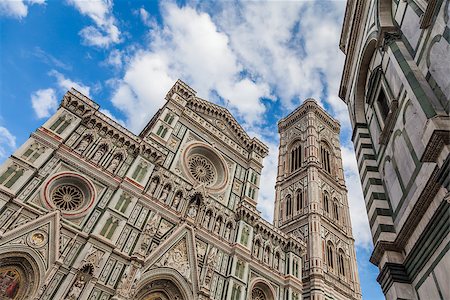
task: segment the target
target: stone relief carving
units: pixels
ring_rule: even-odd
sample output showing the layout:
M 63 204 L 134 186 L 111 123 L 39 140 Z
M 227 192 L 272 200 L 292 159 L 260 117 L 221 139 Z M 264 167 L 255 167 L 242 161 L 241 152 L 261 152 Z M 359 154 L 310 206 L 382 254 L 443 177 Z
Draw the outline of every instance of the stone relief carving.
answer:
M 187 248 L 187 244 L 185 239 L 181 240 L 176 246 L 162 256 L 161 260 L 155 265 L 160 266 L 169 267 L 176 270 L 191 283 L 191 271 L 189 263 Z

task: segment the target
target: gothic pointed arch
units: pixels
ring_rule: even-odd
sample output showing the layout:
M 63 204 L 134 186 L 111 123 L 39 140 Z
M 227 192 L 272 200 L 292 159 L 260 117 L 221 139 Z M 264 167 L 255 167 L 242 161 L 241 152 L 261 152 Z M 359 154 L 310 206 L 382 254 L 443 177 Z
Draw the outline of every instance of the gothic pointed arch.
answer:
M 44 269 L 41 263 L 32 250 L 17 246 L 11 246 L 9 247 L 0 247 L 0 299 L 13 299 L 17 300 L 28 299 L 37 294 L 39 288 L 45 275 Z
M 262 278 L 254 278 L 250 283 L 250 288 L 249 290 L 247 299 L 250 300 L 272 300 L 279 299 L 276 297 L 276 293 L 271 284 L 264 279 Z
M 354 103 L 354 118 L 356 124 L 366 124 L 365 111 L 365 103 L 366 85 L 368 73 L 368 66 L 375 52 L 378 42 L 376 38 L 376 31 L 368 37 L 368 38 L 363 49 L 360 61 L 359 68 L 357 75 L 356 84 L 356 89 Z
M 152 269 L 142 275 L 141 279 L 136 283 L 136 293 L 134 299 L 139 300 L 173 299 L 186 300 L 194 299 L 194 294 L 191 287 L 185 279 L 175 270 L 170 268 L 161 267 L 159 268 Z
M 177 282 L 185 284 L 183 288 L 184 290 L 188 290 L 196 294 L 199 289 L 199 284 L 198 280 L 199 276 L 199 272 L 197 269 L 197 252 L 195 244 L 195 236 L 193 230 L 190 226 L 184 225 L 179 228 L 152 252 L 152 254 L 145 259 L 142 278 L 148 273 L 152 274 L 160 270 L 164 270 L 168 271 L 160 274 L 165 274 L 168 272 L 177 278 Z M 193 299 L 192 297 L 182 299 Z

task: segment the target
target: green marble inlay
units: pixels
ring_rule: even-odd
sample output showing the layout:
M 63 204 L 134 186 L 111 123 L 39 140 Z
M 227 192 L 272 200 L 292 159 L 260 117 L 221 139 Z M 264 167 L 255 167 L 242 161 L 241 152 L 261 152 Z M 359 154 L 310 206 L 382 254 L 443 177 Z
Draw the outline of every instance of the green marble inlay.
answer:
M 421 106 L 422 109 L 427 117 L 430 118 L 436 115 L 436 113 L 430 102 L 427 100 L 426 94 L 421 86 L 409 64 L 398 45 L 398 41 L 390 44 L 390 47 L 393 53 L 395 58 L 399 64 L 405 76 L 407 81 Z M 414 61 L 411 62 L 414 63 Z

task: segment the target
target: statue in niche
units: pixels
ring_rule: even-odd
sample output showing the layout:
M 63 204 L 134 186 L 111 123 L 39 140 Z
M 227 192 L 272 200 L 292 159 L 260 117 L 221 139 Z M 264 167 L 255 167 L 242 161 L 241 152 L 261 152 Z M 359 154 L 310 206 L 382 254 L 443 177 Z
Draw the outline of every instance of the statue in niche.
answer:
M 190 206 L 188 212 L 188 216 L 191 218 L 195 218 L 197 214 L 197 210 L 198 210 L 197 206 L 195 202 L 192 202 Z
M 221 222 L 221 218 L 217 218 L 215 224 L 214 228 L 214 232 L 215 234 L 219 234 L 220 232 Z
M 246 247 L 248 243 L 248 241 L 249 235 L 250 231 L 248 226 L 244 225 L 242 232 L 241 239 L 241 244 L 245 245 Z
M 274 267 L 277 271 L 279 267 L 279 257 L 277 254 L 275 257 L 274 263 Z
M 107 169 L 107 171 L 112 172 L 110 173 L 114 173 L 114 172 L 118 166 L 121 160 L 121 159 L 120 155 L 116 155 L 111 162 Z
M 177 192 L 174 198 L 174 200 L 172 206 L 173 208 L 178 209 L 178 206 L 181 201 L 181 193 Z
M 269 263 L 269 259 L 270 251 L 268 247 L 266 247 L 264 254 L 264 261 L 265 263 Z
M 225 232 L 225 236 L 224 236 L 226 240 L 229 240 L 230 239 L 231 231 L 231 224 L 229 223 L 226 227 Z
M 167 198 L 170 191 L 170 186 L 168 185 L 166 185 L 163 190 L 161 195 L 160 200 L 164 202 L 164 200 L 165 202 Z
M 259 250 L 260 246 L 259 241 L 256 241 L 254 247 L 253 251 L 253 255 L 258 258 L 259 256 Z
M 82 273 L 76 280 L 68 294 L 65 300 L 77 300 L 80 295 L 86 283 L 86 279 L 84 275 Z
M 112 300 L 121 299 L 123 298 L 116 297 L 119 295 L 123 297 L 128 298 L 132 297 L 134 294 L 134 287 L 135 283 L 139 281 L 141 274 L 141 269 L 140 271 L 141 266 L 139 263 L 133 262 L 125 269 L 124 275 L 123 275 L 116 291 L 116 295 L 112 298 Z
M 159 182 L 159 178 L 158 177 L 154 177 L 151 182 L 150 187 L 149 185 L 149 190 L 151 195 L 154 195 L 155 192 Z
M 216 258 L 218 253 L 217 250 L 218 249 L 214 247 L 212 248 L 211 248 L 208 254 L 207 260 L 205 266 L 206 271 L 205 278 L 203 286 L 209 289 L 210 282 L 212 278 L 214 270 Z
M 209 229 L 209 224 L 211 217 L 211 213 L 212 212 L 208 211 L 207 212 L 204 219 L 203 226 L 204 227 L 207 229 Z
M 86 135 L 79 144 L 77 148 L 76 149 L 77 152 L 82 153 L 86 150 L 88 146 L 91 142 L 91 137 L 88 135 Z
M 103 157 L 106 152 L 106 146 L 100 146 L 100 147 L 94 155 L 94 157 L 92 159 L 93 162 L 98 163 L 102 157 Z
M 143 232 L 142 237 L 141 243 L 138 252 L 139 255 L 145 256 L 151 240 L 155 234 L 157 229 L 157 225 L 159 220 L 159 214 L 155 213 L 149 221 L 146 226 Z

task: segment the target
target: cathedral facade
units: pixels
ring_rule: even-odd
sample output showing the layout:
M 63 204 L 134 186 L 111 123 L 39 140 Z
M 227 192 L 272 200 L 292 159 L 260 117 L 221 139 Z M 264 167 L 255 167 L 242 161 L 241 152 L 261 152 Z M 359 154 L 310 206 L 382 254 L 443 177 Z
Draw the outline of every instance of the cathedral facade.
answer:
M 450 0 L 410 0 L 406 1 L 388 0 L 357 1 L 350 0 L 347 4 L 340 45 L 346 56 L 339 96 L 347 103 L 353 128 L 353 139 L 374 247 L 370 260 L 379 267 L 380 273 L 377 279 L 387 299 L 450 299 L 450 144 L 450 25 Z
M 197 97 L 195 91 L 181 81 L 177 81 L 166 96 L 166 102 L 139 135 L 135 135 L 102 113 L 95 102 L 73 89 L 65 94 L 59 108 L 0 168 L 0 299 L 129 300 L 180 300 L 203 299 L 240 300 L 361 299 L 360 290 L 338 139 L 340 125 L 312 100 L 308 100 L 290 115 L 279 122 L 281 141 L 276 191 L 274 224 L 265 221 L 256 207 L 263 163 L 269 148 L 256 138 L 250 138 L 226 109 Z

